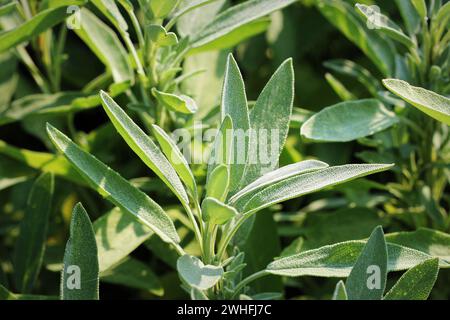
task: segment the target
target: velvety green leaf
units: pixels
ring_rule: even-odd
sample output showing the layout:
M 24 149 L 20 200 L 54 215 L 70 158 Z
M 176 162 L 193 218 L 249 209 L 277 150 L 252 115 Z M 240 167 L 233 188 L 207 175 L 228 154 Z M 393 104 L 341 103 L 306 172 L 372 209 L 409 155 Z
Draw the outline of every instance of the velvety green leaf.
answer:
M 208 197 L 203 200 L 202 205 L 203 221 L 211 223 L 215 225 L 222 225 L 226 223 L 236 216 L 238 213 L 235 208 L 226 205 L 215 198 Z
M 301 134 L 305 138 L 316 141 L 337 142 L 346 142 L 371 135 L 391 127 L 399 121 L 395 114 L 387 109 L 382 103 L 374 99 L 364 99 L 366 100 L 349 101 L 340 103 L 326 108 L 311 117 L 302 125 Z
M 162 296 L 164 293 L 164 289 L 159 279 L 147 265 L 138 260 L 131 258 L 126 258 L 125 260 L 101 275 L 101 281 L 109 283 L 122 285 L 133 288 L 147 291 L 157 296 Z
M 14 256 L 14 272 L 16 288 L 22 293 L 29 293 L 32 289 L 40 271 L 44 253 L 52 200 L 54 188 L 54 179 L 52 174 L 45 173 L 36 179 L 28 198 L 25 213 L 20 225 L 20 233 L 15 245 Z
M 331 277 L 347 277 L 362 251 L 366 242 L 364 241 L 349 241 L 327 246 L 316 249 L 302 252 L 298 254 L 278 259 L 268 265 L 267 270 L 270 273 L 289 277 L 306 276 Z M 387 266 L 388 272 L 395 271 L 407 270 L 424 261 L 430 259 L 431 255 L 412 249 L 387 242 L 388 262 Z M 450 267 L 449 263 L 441 260 L 441 267 Z
M 268 173 L 257 179 L 242 189 L 229 199 L 229 203 L 233 204 L 237 202 L 242 198 L 252 195 L 254 191 L 278 182 L 289 178 L 295 176 L 302 174 L 319 170 L 328 167 L 328 164 L 320 161 L 314 160 L 307 160 L 285 166 Z
M 418 230 L 409 232 L 401 232 L 391 233 L 386 235 L 386 242 L 393 243 L 415 249 L 426 253 L 434 257 L 437 257 L 450 263 L 450 235 L 446 233 L 435 230 L 424 228 L 419 228 Z
M 438 94 L 420 87 L 415 87 L 404 81 L 395 79 L 387 79 L 382 82 L 390 91 L 417 108 L 435 119 L 444 123 L 450 126 L 450 99 Z
M 405 272 L 397 282 L 384 297 L 385 300 L 426 300 L 428 297 L 433 287 L 438 275 L 439 267 L 439 259 L 435 258 L 436 259 L 429 259 Z
M 134 81 L 134 74 L 126 51 L 115 33 L 104 23 L 92 13 L 88 9 L 81 9 L 80 27 L 74 30 L 77 34 L 101 61 L 111 72 L 115 82 Z
M 200 10 L 205 9 L 201 7 L 206 6 L 215 2 L 219 2 L 218 4 L 219 8 L 221 6 L 223 1 L 215 0 L 182 0 L 178 8 L 173 14 L 171 20 L 176 21 L 181 17 L 190 12 L 197 9 Z M 209 14 L 205 14 L 202 16 L 209 16 Z M 205 10 L 202 11 L 205 12 Z
M 348 300 L 348 297 L 344 282 L 342 280 L 337 283 L 335 290 L 333 294 L 332 300 Z
M 77 204 L 73 210 L 70 228 L 70 237 L 66 245 L 63 262 L 64 262 L 61 279 L 61 300 L 99 300 L 99 271 L 97 249 L 94 233 L 91 222 L 87 213 L 81 204 Z
M 221 278 L 223 274 L 223 268 L 219 266 L 208 265 L 204 265 L 202 261 L 197 258 L 193 256 L 187 255 L 183 255 L 178 259 L 177 264 L 177 268 L 180 278 L 187 283 L 190 287 L 195 288 L 201 290 L 206 290 L 214 286 Z
M 101 90 L 102 105 L 108 116 L 116 129 L 126 142 L 127 144 L 151 170 L 157 174 L 183 203 L 188 204 L 189 200 L 185 190 L 175 170 L 155 143 L 150 138 L 147 134 L 142 131 L 116 102 L 104 92 Z
M 388 259 L 387 254 L 387 248 L 382 227 L 380 226 L 375 228 L 353 267 L 345 283 L 346 288 L 349 300 L 381 300 L 386 286 L 387 270 Z
M 163 129 L 156 125 L 152 125 L 153 133 L 159 144 L 163 152 L 174 168 L 178 174 L 180 178 L 184 183 L 190 191 L 192 195 L 196 196 L 197 192 L 197 187 L 195 179 L 193 174 L 185 158 L 181 152 L 178 147 L 172 139 Z
M 24 23 L 13 29 L 0 34 L 0 52 L 3 52 L 22 43 L 30 40 L 59 23 L 63 21 L 67 18 L 67 1 L 59 5 L 55 5 L 51 8 L 40 12 Z M 84 4 L 86 0 L 72 0 L 69 4 L 80 6 Z
M 122 212 L 118 207 L 103 215 L 95 221 L 93 225 L 98 249 L 99 263 L 99 270 L 101 274 L 120 262 L 125 258 L 141 244 L 151 237 L 153 233 L 149 228 L 145 226 L 132 216 L 125 212 Z
M 183 37 L 191 36 L 197 33 L 210 23 L 221 10 L 222 8 L 226 7 L 227 0 L 182 0 L 172 19 L 176 19 L 177 30 L 179 35 Z
M 232 143 L 233 147 L 232 153 L 233 157 L 230 163 L 230 192 L 236 190 L 243 176 L 248 156 L 248 146 L 249 140 L 246 134 L 250 128 L 250 124 L 247 105 L 247 99 L 243 79 L 238 66 L 231 53 L 228 57 L 222 94 L 221 113 L 222 122 L 226 116 L 230 117 L 233 130 L 233 136 L 241 137 L 240 141 L 236 139 L 237 143 Z
M 204 45 L 195 48 L 189 51 L 190 54 L 194 54 L 205 51 L 214 50 L 220 50 L 234 47 L 238 44 L 243 41 L 266 31 L 270 24 L 271 20 L 267 18 L 262 18 L 239 27 L 223 36 L 220 37 L 213 41 L 209 42 Z
M 160 206 L 141 191 L 134 187 L 117 173 L 98 160 L 93 156 L 85 152 L 67 137 L 55 128 L 48 124 L 47 130 L 50 138 L 55 145 L 73 165 L 79 172 L 92 186 L 98 192 L 107 199 L 127 212 L 133 215 L 142 223 L 148 227 L 164 240 L 164 241 L 175 245 L 180 241 L 172 222 Z
M 198 110 L 197 105 L 193 99 L 185 95 L 177 95 L 163 92 L 153 88 L 152 93 L 158 101 L 171 110 L 177 112 L 185 114 L 193 114 Z
M 320 11 L 327 19 L 331 23 L 342 32 L 345 36 L 362 50 L 385 75 L 389 75 L 393 74 L 395 67 L 394 63 L 395 61 L 394 50 L 391 44 L 384 39 L 374 30 L 369 30 L 366 25 L 355 12 L 353 7 L 344 1 L 338 0 L 323 0 L 318 2 L 318 7 Z
M 92 3 L 107 17 L 110 22 L 114 24 L 117 29 L 121 29 L 125 31 L 129 28 L 126 21 L 120 12 L 120 11 L 114 0 L 91 0 Z
M 215 40 L 246 24 L 269 14 L 274 11 L 279 10 L 297 1 L 295 0 L 251 0 L 232 7 L 217 15 L 214 20 L 193 36 L 191 40 L 191 46 L 195 48 L 202 46 Z
M 223 202 L 226 198 L 229 190 L 230 178 L 230 174 L 227 165 L 219 165 L 212 171 L 209 177 L 206 187 L 206 196 L 211 197 Z
M 148 1 L 152 14 L 154 18 L 163 18 L 167 16 L 172 10 L 174 10 L 177 5 L 180 1 L 181 0 L 151 0 L 149 1 Z
M 412 39 L 405 35 L 399 26 L 398 26 L 385 15 L 380 13 L 371 6 L 369 6 L 362 4 L 356 4 L 356 7 L 363 16 L 367 19 L 367 23 L 369 23 L 376 29 L 386 34 L 386 35 L 410 48 L 414 47 L 415 45 Z
M 378 164 L 374 165 L 362 164 L 351 164 L 349 165 L 337 166 L 323 169 L 310 173 L 301 174 L 273 184 L 256 192 L 252 198 L 247 203 L 237 206 L 245 209 L 241 212 L 256 212 L 268 206 L 307 194 L 318 191 L 322 189 L 342 183 L 371 174 L 387 170 L 393 165 Z
M 292 111 L 294 95 L 294 72 L 292 59 L 287 59 L 276 71 L 266 85 L 257 100 L 249 115 L 251 132 L 250 137 L 248 165 L 246 166 L 244 176 L 241 182 L 241 187 L 244 187 L 264 174 L 273 170 L 278 166 L 279 157 L 284 146 L 289 129 L 289 124 Z
M 178 39 L 175 33 L 171 32 L 167 32 L 165 28 L 159 25 L 150 25 L 146 27 L 146 36 L 147 36 L 149 40 L 162 47 L 166 46 L 170 46 L 174 45 L 178 43 Z

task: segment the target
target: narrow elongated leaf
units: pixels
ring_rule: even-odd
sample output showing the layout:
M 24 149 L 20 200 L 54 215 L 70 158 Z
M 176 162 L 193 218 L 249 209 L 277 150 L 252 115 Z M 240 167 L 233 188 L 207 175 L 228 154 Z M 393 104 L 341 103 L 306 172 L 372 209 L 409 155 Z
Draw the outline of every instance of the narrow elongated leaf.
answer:
M 426 0 L 411 0 L 411 1 L 418 13 L 422 20 L 424 20 L 427 16 L 427 7 L 425 1 Z
M 39 13 L 24 23 L 13 29 L 0 34 L 0 52 L 3 52 L 17 45 L 30 40 L 59 23 L 63 21 L 67 18 L 67 6 L 70 5 L 82 6 L 86 1 L 84 0 L 74 0 L 70 2 L 66 1 L 58 5 L 56 3 L 51 9 L 44 10 Z
M 411 48 L 415 45 L 411 38 L 405 35 L 399 26 L 398 26 L 385 15 L 376 10 L 372 6 L 368 6 L 363 4 L 356 4 L 356 7 L 362 15 L 366 18 L 368 23 L 372 24 L 373 27 L 383 32 L 388 36 L 397 41 L 405 45 L 406 47 Z
M 431 117 L 448 125 L 450 125 L 450 99 L 431 91 L 419 87 L 415 87 L 404 81 L 395 79 L 387 79 L 382 81 L 387 89 Z
M 117 29 L 121 29 L 125 31 L 129 28 L 126 21 L 120 12 L 119 8 L 114 0 L 91 0 L 94 5 L 107 17 L 110 22 L 114 24 Z
M 294 176 L 318 170 L 328 167 L 328 164 L 320 161 L 314 160 L 307 160 L 288 165 L 268 173 L 259 178 L 242 189 L 232 197 L 230 198 L 229 202 L 234 203 L 243 197 L 250 194 L 256 190 L 260 189 L 267 186 Z
M 152 125 L 153 133 L 159 144 L 163 152 L 174 168 L 178 174 L 180 178 L 185 184 L 194 196 L 197 194 L 197 187 L 195 179 L 193 174 L 185 158 L 175 143 L 163 129 L 156 125 Z
M 244 82 L 238 66 L 231 53 L 228 58 L 225 75 L 222 95 L 221 112 L 222 121 L 224 121 L 226 116 L 230 116 L 233 130 L 232 157 L 230 161 L 230 192 L 233 192 L 238 187 L 245 170 L 245 165 L 247 162 L 249 137 L 247 136 L 250 125 Z M 237 137 L 236 141 L 233 137 Z
M 438 275 L 439 269 L 439 259 L 436 258 L 427 260 L 405 272 L 397 282 L 384 297 L 385 300 L 426 300 L 428 297 L 433 287 Z
M 261 18 L 239 27 L 227 34 L 203 45 L 190 50 L 188 54 L 195 54 L 201 52 L 213 50 L 221 50 L 233 47 L 247 39 L 257 35 L 266 31 L 270 25 L 271 20 L 267 18 Z
M 155 88 L 153 88 L 152 93 L 162 104 L 171 110 L 177 112 L 185 114 L 194 114 L 198 109 L 197 105 L 193 99 L 185 95 L 177 95 L 163 92 L 159 91 Z
M 292 112 L 294 93 L 294 75 L 292 59 L 284 61 L 273 75 L 264 88 L 251 111 L 249 116 L 251 129 L 249 151 L 249 156 L 244 176 L 241 182 L 241 188 L 252 182 L 267 172 L 269 172 L 278 167 L 279 157 L 284 146 L 288 132 L 290 119 Z
M 450 263 L 450 235 L 446 233 L 435 230 L 424 228 L 419 228 L 418 230 L 409 232 L 400 232 L 388 234 L 386 236 L 386 240 L 391 243 L 393 243 L 418 250 L 426 253 L 434 257 L 437 257 Z
M 414 7 L 414 6 L 410 1 L 396 0 L 395 0 L 397 6 L 398 6 L 399 10 L 409 34 L 412 35 L 416 34 L 420 29 L 421 22 L 418 14 Z
M 74 29 L 77 34 L 111 72 L 114 80 L 116 82 L 134 81 L 134 74 L 126 51 L 115 33 L 104 23 L 92 13 L 88 10 L 83 8 L 81 11 L 80 28 Z
M 175 245 L 180 241 L 172 222 L 160 206 L 138 189 L 134 187 L 117 173 L 98 160 L 93 156 L 85 152 L 67 137 L 55 128 L 48 124 L 47 129 L 50 138 L 55 145 L 66 157 L 93 188 L 103 196 L 113 203 L 136 217 L 142 223 L 152 230 L 166 242 L 171 243 Z
M 66 245 L 63 262 L 64 262 L 61 279 L 61 300 L 99 300 L 99 271 L 97 249 L 94 232 L 89 217 L 87 213 L 81 204 L 77 204 L 73 210 L 70 228 L 70 237 Z
M 149 0 L 145 1 L 148 2 L 153 16 L 155 18 L 163 18 L 169 14 L 172 10 L 174 10 L 180 1 L 181 0 L 152 0 L 148 1 Z
M 220 14 L 203 29 L 193 36 L 191 42 L 191 46 L 195 48 L 209 43 L 241 26 L 267 15 L 274 11 L 279 10 L 296 2 L 296 0 L 250 0 L 238 5 L 231 7 Z
M 389 75 L 393 74 L 395 67 L 395 51 L 391 44 L 376 33 L 376 30 L 369 30 L 366 24 L 362 22 L 360 18 L 352 6 L 345 2 L 340 0 L 324 0 L 317 3 L 320 11 L 327 19 L 331 23 L 342 32 L 345 36 L 362 50 L 373 62 L 383 74 Z
M 348 300 L 348 297 L 345 285 L 343 281 L 342 280 L 337 283 L 335 290 L 333 294 L 332 300 Z
M 40 271 L 45 248 L 45 244 L 47 236 L 48 223 L 51 209 L 51 205 L 54 188 L 54 182 L 53 175 L 49 173 L 43 173 L 34 183 L 27 201 L 27 206 L 24 217 L 21 223 L 19 236 L 17 240 L 14 255 L 14 272 L 16 287 L 21 293 L 30 293 Z
M 93 225 L 98 249 L 99 263 L 99 271 L 101 275 L 115 265 L 124 259 L 140 245 L 152 236 L 153 232 L 134 217 L 118 208 L 114 209 L 103 215 L 95 221 Z
M 366 100 L 349 101 L 340 103 L 326 108 L 309 118 L 301 127 L 301 135 L 308 139 L 316 141 L 333 142 L 346 142 L 365 137 L 389 128 L 399 121 L 395 114 L 387 109 L 380 101 L 373 99 L 364 99 Z
M 107 114 L 114 126 L 129 146 L 150 169 L 158 175 L 182 202 L 188 204 L 189 200 L 185 190 L 175 170 L 155 143 L 151 140 L 149 136 L 142 131 L 114 100 L 110 97 L 105 92 L 101 91 L 102 104 Z
M 371 174 L 387 170 L 393 165 L 379 164 L 374 165 L 358 164 L 338 166 L 327 168 L 314 172 L 292 177 L 269 186 L 259 191 L 255 192 L 254 196 L 245 204 L 239 204 L 238 208 L 244 207 L 244 212 L 255 212 L 271 205 L 317 191 L 327 187 L 342 183 Z
M 331 277 L 347 277 L 362 251 L 366 242 L 364 241 L 348 241 L 332 245 L 322 247 L 317 249 L 305 251 L 301 253 L 276 260 L 268 265 L 266 270 L 270 273 L 278 275 L 291 277 L 304 276 Z M 412 249 L 394 244 L 387 243 L 388 261 L 387 268 L 388 272 L 406 270 L 411 268 L 431 258 L 431 256 L 425 253 Z M 450 267 L 449 262 L 441 261 L 439 266 L 447 268 Z
M 177 264 L 177 269 L 180 277 L 184 281 L 191 287 L 201 290 L 206 290 L 214 286 L 221 278 L 223 274 L 223 268 L 219 266 L 208 265 L 204 265 L 202 261 L 197 258 L 193 256 L 187 255 L 183 255 L 178 259 Z
M 219 0 L 182 0 L 180 5 L 179 5 L 177 10 L 173 13 L 172 20 L 176 21 L 177 20 L 184 15 L 196 9 L 198 9 L 211 3 L 218 1 Z
M 144 263 L 138 260 L 129 257 L 120 263 L 101 275 L 101 281 L 109 283 L 122 285 L 133 288 L 147 291 L 157 296 L 162 296 L 164 293 L 164 289 L 160 281 L 153 271 Z
M 383 231 L 381 225 L 380 227 L 375 228 L 353 267 L 351 272 L 345 284 L 349 300 L 381 300 L 386 286 L 387 270 L 387 263 L 388 263 L 386 242 L 385 241 Z

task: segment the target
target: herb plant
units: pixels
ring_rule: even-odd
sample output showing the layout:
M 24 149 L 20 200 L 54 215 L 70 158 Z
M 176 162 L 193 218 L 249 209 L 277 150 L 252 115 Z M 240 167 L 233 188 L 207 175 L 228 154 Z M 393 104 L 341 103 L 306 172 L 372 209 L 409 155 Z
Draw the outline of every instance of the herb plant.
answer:
M 366 97 L 328 73 L 327 80 L 343 102 L 314 113 L 294 106 L 297 88 L 307 84 L 298 80 L 293 58 L 277 60 L 275 73 L 262 68 L 269 80 L 256 89 L 245 54 L 266 33 L 269 38 L 281 30 L 279 20 L 282 8 L 303 8 L 294 0 L 138 0 L 0 1 L 0 249 L 0 299 L 38 299 L 93 300 L 114 296 L 116 286 L 128 287 L 133 298 L 250 299 L 281 299 L 286 287 L 301 288 L 307 295 L 334 300 L 428 299 L 439 276 L 445 279 L 450 263 L 450 245 L 447 184 L 448 178 L 449 72 L 449 2 L 396 1 L 405 23 L 405 32 L 374 7 L 337 0 L 309 1 L 372 60 L 379 76 L 348 60 L 331 60 L 324 64 L 334 72 L 355 78 L 363 86 Z M 347 143 L 357 141 L 361 150 L 356 156 L 366 163 L 353 165 L 353 158 L 335 162 L 340 155 L 329 148 L 326 162 L 304 150 L 318 142 Z M 257 56 L 277 56 L 273 47 Z M 299 128 L 303 139 L 298 147 Z

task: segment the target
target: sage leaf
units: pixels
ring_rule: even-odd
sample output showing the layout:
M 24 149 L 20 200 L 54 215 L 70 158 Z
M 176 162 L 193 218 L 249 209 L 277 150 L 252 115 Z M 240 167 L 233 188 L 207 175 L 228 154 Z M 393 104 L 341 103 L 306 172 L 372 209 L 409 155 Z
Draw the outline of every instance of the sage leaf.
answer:
M 344 102 L 325 108 L 308 119 L 301 127 L 301 135 L 310 140 L 326 142 L 345 142 L 369 136 L 386 129 L 398 123 L 399 121 L 395 114 L 387 109 L 380 101 L 373 99 L 363 99 L 365 100 L 350 101 Z
M 163 18 L 167 16 L 171 11 L 175 9 L 175 7 L 179 4 L 180 0 L 149 0 L 151 1 L 146 0 L 146 1 L 150 7 L 152 14 L 154 18 Z
M 214 198 L 220 201 L 225 201 L 228 193 L 230 180 L 230 176 L 228 168 L 226 165 L 218 165 L 212 172 L 207 183 L 206 188 L 206 196 Z
M 249 139 L 247 135 L 250 125 L 245 88 L 242 76 L 238 66 L 231 53 L 228 57 L 224 79 L 221 107 L 221 117 L 223 122 L 226 116 L 230 117 L 233 130 L 233 138 L 239 136 L 242 138 L 235 143 L 232 143 L 232 157 L 230 165 L 230 193 L 236 190 L 243 176 L 248 157 L 248 148 Z
M 226 10 L 215 17 L 213 21 L 212 21 L 196 34 L 192 36 L 191 42 L 191 46 L 195 48 L 204 45 L 213 41 L 224 35 L 229 33 L 239 27 L 269 14 L 274 11 L 279 10 L 296 2 L 296 0 L 251 0 L 232 7 Z
M 70 237 L 66 245 L 63 262 L 64 262 L 61 279 L 61 300 L 99 300 L 99 271 L 97 249 L 94 232 L 88 214 L 80 203 L 74 207 L 70 226 Z
M 387 79 L 382 81 L 387 89 L 404 100 L 428 115 L 433 118 L 450 126 L 450 99 L 438 94 L 420 87 L 415 87 L 404 81 L 395 79 Z
M 215 225 L 222 225 L 226 223 L 236 216 L 238 213 L 235 208 L 226 205 L 215 198 L 208 197 L 203 200 L 202 205 L 203 221 L 211 223 Z
M 284 276 L 292 277 L 305 276 L 328 277 L 347 277 L 350 273 L 365 245 L 367 241 L 347 241 L 332 245 L 324 246 L 320 248 L 306 251 L 294 255 L 281 258 L 274 261 L 269 264 L 266 269 L 269 273 Z M 394 244 L 387 243 L 388 262 L 387 267 L 388 272 L 406 270 L 411 268 L 432 257 L 425 253 L 412 249 Z M 450 267 L 449 262 L 441 261 L 439 266 L 447 268 Z
M 437 257 L 450 263 L 450 235 L 440 231 L 424 228 L 420 228 L 415 231 L 390 233 L 386 235 L 386 239 L 389 243 L 393 243 L 418 250 L 426 253 L 433 257 Z
M 3 52 L 22 43 L 30 40 L 61 22 L 67 18 L 67 6 L 70 5 L 81 6 L 87 1 L 83 0 L 73 0 L 71 1 L 64 1 L 59 4 L 55 3 L 55 5 L 50 8 L 40 12 L 22 24 L 13 29 L 0 34 L 0 52 Z
M 193 174 L 185 158 L 178 147 L 168 134 L 164 130 L 158 126 L 154 124 L 152 125 L 153 133 L 161 148 L 163 152 L 174 168 L 178 174 L 180 178 L 184 183 L 190 191 L 192 195 L 197 196 L 197 187 L 195 179 Z
M 48 173 L 44 173 L 37 178 L 33 185 L 27 201 L 27 206 L 25 210 L 24 217 L 21 222 L 19 236 L 17 240 L 14 252 L 14 272 L 16 288 L 22 293 L 30 293 L 37 278 L 41 268 L 47 236 L 47 232 L 51 210 L 51 206 L 54 189 L 54 179 L 52 174 Z
M 114 81 L 118 83 L 127 81 L 134 82 L 134 75 L 127 52 L 117 36 L 110 28 L 97 17 L 87 9 L 81 8 L 80 28 L 73 29 L 76 33 L 86 44 L 107 68 L 111 71 Z
M 112 98 L 105 92 L 101 91 L 102 104 L 105 111 L 116 129 L 126 142 L 127 144 L 152 171 L 156 173 L 159 178 L 166 184 L 183 203 L 188 204 L 189 200 L 185 190 L 175 170 L 156 144 L 152 141 L 148 135 L 144 133 Z
M 177 261 L 177 270 L 181 279 L 187 283 L 191 287 L 200 290 L 206 290 L 213 287 L 221 278 L 224 272 L 222 267 L 218 266 L 208 265 L 204 265 L 202 261 L 197 258 L 193 256 L 187 255 L 182 255 Z
M 343 281 L 342 280 L 338 282 L 335 288 L 335 290 L 333 294 L 332 300 L 348 300 L 348 297 L 345 285 Z
M 171 32 L 167 32 L 165 28 L 159 25 L 150 25 L 146 27 L 146 35 L 148 39 L 149 40 L 161 47 L 174 45 L 178 43 L 178 39 L 175 33 Z
M 302 174 L 319 170 L 328 167 L 328 164 L 320 161 L 314 160 L 307 160 L 285 166 L 268 173 L 259 178 L 242 189 L 229 199 L 229 203 L 236 203 L 242 198 L 253 194 L 253 192 L 257 190 L 267 186 L 294 176 Z
M 209 181 L 209 176 L 210 178 L 212 172 L 220 165 L 230 166 L 234 165 L 232 157 L 234 137 L 233 132 L 233 125 L 231 117 L 228 115 L 226 115 L 223 120 L 219 130 L 215 138 L 213 146 L 208 163 L 207 181 Z
M 436 258 L 427 260 L 405 272 L 397 282 L 389 291 L 385 296 L 383 300 L 426 300 L 428 297 L 433 287 L 438 275 L 439 269 L 439 259 Z
M 289 129 L 289 124 L 293 106 L 294 92 L 294 72 L 292 59 L 288 59 L 281 64 L 266 85 L 257 100 L 249 115 L 251 132 L 250 134 L 249 155 L 243 178 L 241 182 L 242 187 L 252 182 L 267 172 L 269 172 L 278 167 L 279 157 L 284 146 Z
M 170 219 L 159 205 L 138 189 L 134 187 L 117 173 L 88 153 L 87 153 L 75 144 L 66 136 L 48 123 L 47 130 L 50 138 L 54 144 L 72 164 L 92 187 L 103 196 L 113 203 L 134 216 L 142 223 L 148 227 L 165 241 L 176 246 L 179 241 L 174 225 Z
M 117 29 L 122 29 L 120 30 L 127 31 L 128 29 L 128 25 L 126 21 L 122 15 L 115 1 L 113 0 L 91 0 L 94 5 L 107 17 L 110 22 L 114 24 Z
M 382 32 L 393 39 L 405 45 L 406 47 L 411 48 L 415 46 L 413 40 L 404 34 L 400 27 L 398 26 L 390 19 L 386 15 L 382 14 L 373 8 L 373 7 L 362 4 L 356 4 L 356 7 L 361 14 L 367 19 L 368 23 L 372 23 L 373 27 Z
M 244 205 L 240 206 L 246 214 L 256 212 L 271 205 L 291 199 L 329 187 L 371 174 L 383 171 L 390 169 L 393 165 L 379 164 L 372 165 L 370 164 L 351 164 L 349 165 L 337 166 L 295 176 L 271 185 L 256 192 L 254 196 Z
M 171 110 L 177 112 L 184 114 L 194 114 L 198 109 L 197 105 L 193 99 L 185 95 L 177 95 L 160 91 L 153 87 L 152 92 L 153 96 L 158 99 L 158 101 Z
M 341 31 L 344 35 L 364 52 L 373 62 L 384 75 L 393 75 L 395 68 L 395 52 L 393 46 L 379 35 L 375 30 L 368 30 L 366 23 L 362 22 L 359 16 L 351 5 L 343 1 L 329 0 L 323 0 L 317 3 L 318 8 L 328 21 Z
M 388 259 L 387 256 L 387 249 L 383 231 L 381 225 L 380 227 L 375 228 L 352 269 L 345 283 L 346 288 L 349 300 L 381 300 L 386 286 L 387 270 Z

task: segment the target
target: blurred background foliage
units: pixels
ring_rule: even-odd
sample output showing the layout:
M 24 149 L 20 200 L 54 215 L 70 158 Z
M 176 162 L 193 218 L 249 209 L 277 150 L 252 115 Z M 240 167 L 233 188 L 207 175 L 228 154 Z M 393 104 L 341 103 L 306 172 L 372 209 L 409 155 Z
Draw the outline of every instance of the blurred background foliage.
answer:
M 174 217 L 180 216 L 176 202 L 161 182 L 155 179 L 137 157 L 129 151 L 100 108 L 93 108 L 88 110 L 70 114 L 32 115 L 20 121 L 0 126 L 0 263 L 0 283 L 14 291 L 12 254 L 20 223 L 36 170 L 20 161 L 7 155 L 5 143 L 19 148 L 43 152 L 53 152 L 42 126 L 48 122 L 76 136 L 77 142 L 90 152 L 139 186 L 166 208 L 171 208 Z M 368 179 L 361 179 L 334 189 L 293 200 L 273 208 L 258 216 L 248 242 L 243 249 L 249 260 L 247 272 L 260 270 L 275 256 L 281 255 L 282 248 L 296 252 L 346 240 L 366 238 L 376 225 L 383 224 L 386 233 L 415 230 L 410 223 L 389 216 L 382 204 L 386 199 L 385 185 L 393 179 L 392 173 L 382 173 Z M 326 60 L 345 59 L 355 61 L 372 72 L 379 80 L 383 77 L 366 56 L 325 18 L 316 7 L 316 0 L 303 0 L 283 10 L 270 15 L 271 23 L 266 31 L 236 46 L 233 51 L 244 76 L 249 100 L 255 100 L 270 77 L 283 60 L 293 57 L 296 78 L 294 106 L 313 112 L 341 101 L 324 76 L 330 71 L 323 64 Z M 57 296 L 60 276 L 58 272 L 68 231 L 72 208 L 76 202 L 82 201 L 93 221 L 112 208 L 96 194 L 78 183 L 57 178 L 43 267 L 33 293 Z M 127 298 L 186 298 L 173 267 L 176 258 L 163 243 L 152 237 L 131 254 L 139 267 L 139 263 L 145 263 L 159 279 L 149 279 L 155 288 L 139 288 L 141 279 L 133 279 L 133 273 L 122 270 L 121 277 L 104 277 L 101 283 L 101 299 Z M 184 82 L 183 90 L 195 99 L 201 109 L 196 116 L 200 119 L 218 106 L 220 101 L 223 72 L 229 49 L 221 51 L 210 51 L 189 56 L 183 64 L 184 73 L 205 68 L 205 72 Z M 302 141 L 299 131 L 300 125 L 309 114 L 299 110 L 294 115 L 289 136 L 281 158 L 282 165 L 314 157 L 333 165 L 361 161 L 354 156 L 365 148 L 355 142 L 313 144 Z M 78 91 L 104 71 L 104 67 L 75 33 L 68 31 L 61 69 L 61 91 Z M 306 299 L 329 299 L 337 280 L 307 277 L 287 280 L 269 277 L 255 283 L 258 291 L 284 291 L 285 298 Z M 12 101 L 40 92 L 24 66 L 16 61 L 8 60 L 2 55 L 0 59 L 0 77 L 7 76 L 6 68 L 15 68 Z M 441 270 L 431 298 L 450 299 L 450 270 Z M 377 1 L 382 11 L 398 22 L 400 16 L 394 1 Z M 355 80 L 346 78 L 346 86 L 360 98 L 370 98 L 370 94 Z M 39 42 L 45 38 L 41 36 L 30 43 L 39 68 L 45 69 L 45 55 L 39 51 Z M 177 225 L 179 233 L 184 232 L 183 242 L 188 244 L 192 237 L 178 220 Z M 116 100 L 124 106 L 129 102 L 126 95 L 119 95 Z M 53 36 L 57 35 L 65 26 L 58 25 L 53 30 Z M 195 172 L 198 177 L 205 175 L 200 165 Z M 4 94 L 5 86 L 0 86 L 0 100 Z M 202 22 L 191 20 L 180 23 L 194 24 Z M 374 1 L 365 0 L 358 3 L 373 4 Z M 353 6 L 357 1 L 345 0 Z

